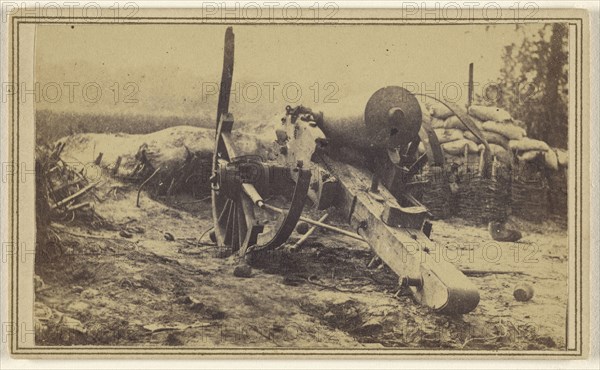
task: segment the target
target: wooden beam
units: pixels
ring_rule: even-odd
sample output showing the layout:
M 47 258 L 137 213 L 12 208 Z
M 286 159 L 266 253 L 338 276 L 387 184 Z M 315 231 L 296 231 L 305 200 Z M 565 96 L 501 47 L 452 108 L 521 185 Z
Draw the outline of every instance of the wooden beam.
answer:
M 445 313 L 462 314 L 472 311 L 479 302 L 479 294 L 476 287 L 465 275 L 449 262 L 445 261 L 440 250 L 436 250 L 436 245 L 426 237 L 422 230 L 388 226 L 380 219 L 386 204 L 391 207 L 400 207 L 394 196 L 384 187 L 380 187 L 376 197 L 368 192 L 371 184 L 371 174 L 367 171 L 323 156 L 324 164 L 329 171 L 340 180 L 342 191 L 341 203 L 338 205 L 343 209 L 351 209 L 350 219 L 351 225 L 370 246 L 381 259 L 386 264 L 399 276 L 401 281 L 422 282 L 416 286 L 410 287 L 417 301 L 439 312 Z
M 58 207 L 62 207 L 62 206 L 67 204 L 73 200 L 84 194 L 90 190 L 98 185 L 101 181 L 101 180 L 98 181 L 90 184 L 83 188 L 77 192 L 69 196 L 58 202 L 50 208 L 54 209 Z
M 304 216 L 300 216 L 299 220 L 306 222 L 312 225 L 326 229 L 349 237 L 357 240 L 364 241 L 363 237 L 360 235 L 337 227 L 323 223 L 324 222 L 313 220 Z M 282 209 L 263 202 L 260 206 L 265 209 L 282 214 L 286 214 L 286 211 Z
M 306 241 L 316 230 L 317 226 L 313 226 L 291 247 L 290 246 L 290 250 L 295 251 L 299 249 Z M 326 213 L 317 221 L 322 223 L 326 220 L 329 215 Z
M 474 63 L 470 63 L 469 66 L 468 87 L 468 98 L 467 107 L 471 106 L 473 101 L 474 83 L 473 79 L 474 73 Z

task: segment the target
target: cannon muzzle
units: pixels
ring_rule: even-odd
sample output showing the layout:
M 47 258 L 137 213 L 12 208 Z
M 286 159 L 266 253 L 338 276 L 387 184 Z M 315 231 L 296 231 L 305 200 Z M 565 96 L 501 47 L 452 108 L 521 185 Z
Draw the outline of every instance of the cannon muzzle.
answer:
M 336 145 L 374 150 L 400 148 L 404 147 L 410 142 L 417 138 L 421 125 L 422 114 L 420 106 L 416 97 L 404 88 L 397 86 L 389 86 L 380 89 L 370 96 L 362 113 L 330 115 L 325 112 L 320 123 L 320 127 L 330 142 Z

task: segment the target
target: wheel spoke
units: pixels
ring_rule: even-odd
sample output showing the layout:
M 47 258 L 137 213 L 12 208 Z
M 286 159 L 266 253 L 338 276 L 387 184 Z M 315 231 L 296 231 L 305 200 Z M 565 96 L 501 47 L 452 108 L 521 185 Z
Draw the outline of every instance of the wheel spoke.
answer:
M 234 205 L 233 201 L 230 201 L 229 206 L 229 208 L 227 214 L 227 218 L 224 236 L 224 242 L 225 246 L 229 246 L 231 245 L 233 230 L 233 215 Z
M 245 246 L 244 245 L 244 244 L 246 237 L 247 231 L 248 229 L 246 224 L 246 220 L 244 216 L 244 211 L 240 201 L 236 203 L 237 209 L 236 214 L 237 218 L 238 232 L 238 241 L 239 247 Z
M 225 243 L 226 229 L 226 224 L 230 210 L 232 201 L 230 199 L 226 199 L 222 209 L 220 209 L 219 218 L 218 216 L 217 221 L 215 224 L 215 232 L 219 246 L 223 246 L 227 244 Z
M 231 219 L 232 223 L 231 227 L 232 229 L 231 240 L 232 251 L 235 252 L 239 249 L 239 228 L 237 220 L 238 219 L 237 214 L 237 208 L 238 210 L 237 202 L 234 202 L 233 204 L 231 213 L 232 215 Z
M 229 209 L 231 205 L 231 200 L 229 199 L 227 199 L 218 218 L 217 223 L 220 225 L 222 225 L 224 220 L 226 220 L 226 216 L 228 216 Z

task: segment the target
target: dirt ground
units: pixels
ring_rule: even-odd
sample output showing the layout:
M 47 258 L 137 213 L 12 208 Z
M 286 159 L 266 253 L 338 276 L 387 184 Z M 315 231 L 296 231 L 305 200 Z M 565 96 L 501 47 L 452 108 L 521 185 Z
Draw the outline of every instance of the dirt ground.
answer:
M 142 191 L 141 207 L 135 207 L 137 189 L 123 185 L 116 191 L 108 192 L 96 206 L 96 211 L 107 220 L 101 223 L 52 223 L 50 233 L 59 247 L 37 267 L 35 313 L 39 325 L 36 340 L 39 345 L 111 345 L 211 347 L 285 347 L 304 348 L 363 347 L 501 349 L 556 349 L 565 347 L 567 287 L 567 232 L 552 222 L 539 225 L 519 223 L 525 237 L 517 244 L 493 242 L 485 228 L 466 225 L 460 218 L 434 222 L 433 239 L 440 248 L 431 255 L 449 259 L 462 269 L 497 271 L 470 276 L 480 290 L 481 302 L 473 312 L 460 316 L 442 316 L 416 304 L 409 295 L 398 291 L 398 278 L 385 266 L 367 268 L 373 254 L 366 244 L 322 230 L 315 233 L 299 252 L 277 252 L 265 268 L 254 268 L 250 277 L 235 277 L 233 271 L 239 262 L 236 256 L 221 258 L 205 233 L 212 225 L 209 199 L 199 200 L 178 196 L 160 200 L 151 199 Z M 528 283 L 534 288 L 534 296 L 529 302 L 517 302 L 512 292 L 519 283 Z

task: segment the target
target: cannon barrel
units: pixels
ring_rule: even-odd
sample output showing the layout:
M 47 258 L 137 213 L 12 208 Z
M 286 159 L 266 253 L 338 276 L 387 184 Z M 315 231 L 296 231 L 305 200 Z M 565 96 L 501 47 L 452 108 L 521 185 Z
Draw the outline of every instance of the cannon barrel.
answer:
M 360 149 L 378 150 L 383 149 L 402 148 L 417 137 L 421 126 L 422 113 L 417 98 L 404 88 L 397 86 L 389 86 L 380 89 L 373 93 L 370 98 L 358 108 L 364 107 L 364 112 L 352 113 L 344 112 L 336 114 L 325 111 L 319 126 L 329 141 L 336 146 L 358 147 Z

